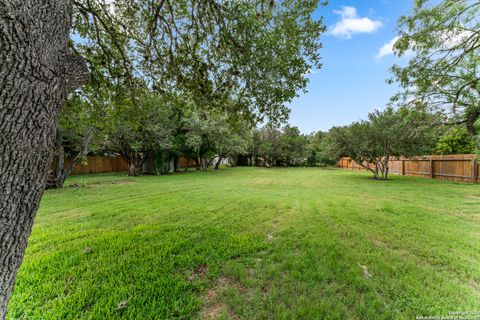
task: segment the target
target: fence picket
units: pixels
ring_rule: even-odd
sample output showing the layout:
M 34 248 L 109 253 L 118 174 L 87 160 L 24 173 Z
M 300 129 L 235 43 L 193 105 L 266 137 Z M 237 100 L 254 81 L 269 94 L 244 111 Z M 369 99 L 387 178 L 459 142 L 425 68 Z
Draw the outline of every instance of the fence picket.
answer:
M 128 166 L 126 161 L 121 157 L 114 157 L 92 156 L 88 156 L 86 165 L 79 164 L 75 168 L 72 173 L 73 174 L 101 173 L 116 172 L 124 172 L 128 171 Z M 179 168 L 189 167 L 194 165 L 194 161 L 186 158 L 180 157 L 179 160 Z M 72 158 L 65 158 L 65 167 L 71 164 Z
M 410 176 L 418 176 L 436 179 L 441 179 L 464 182 L 470 182 L 477 183 L 479 179 L 479 164 L 474 154 L 463 154 L 461 155 L 433 155 L 408 158 L 391 158 L 388 164 L 391 173 L 393 173 Z M 358 168 L 359 166 L 349 158 L 346 157 L 341 159 L 337 163 L 337 167 L 346 168 Z

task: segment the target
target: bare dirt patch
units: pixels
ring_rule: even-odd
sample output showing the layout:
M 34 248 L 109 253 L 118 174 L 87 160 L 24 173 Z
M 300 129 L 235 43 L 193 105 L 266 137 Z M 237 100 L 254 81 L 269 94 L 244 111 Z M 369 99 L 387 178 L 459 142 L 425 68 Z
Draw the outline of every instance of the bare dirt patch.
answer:
M 272 241 L 274 237 L 272 233 L 268 233 L 267 236 L 267 240 L 268 242 Z
M 73 182 L 68 185 L 69 188 L 82 188 L 82 187 L 86 188 L 90 188 L 106 186 L 111 185 L 128 185 L 133 184 L 136 182 L 132 180 L 110 180 L 108 181 L 95 181 L 83 183 L 80 184 L 76 182 Z
M 371 239 L 372 243 L 377 247 L 383 248 L 387 248 L 387 244 L 382 240 L 384 239 L 377 238 L 375 237 Z
M 86 183 L 85 186 L 89 188 L 98 186 L 115 185 L 128 185 L 133 184 L 136 182 L 132 180 L 112 180 L 110 181 L 97 181 Z
M 219 317 L 225 309 L 225 306 L 221 303 L 217 303 L 207 307 L 204 311 L 203 309 L 201 318 L 204 319 L 215 319 Z
M 242 285 L 234 280 L 227 277 L 219 277 L 216 281 L 214 287 L 207 290 L 204 296 L 204 304 L 203 308 L 201 312 L 201 319 L 216 319 L 226 312 L 231 319 L 238 319 L 238 317 L 225 303 L 220 300 L 225 291 L 232 289 L 240 293 L 245 294 L 247 289 Z
M 191 274 L 188 276 L 188 280 L 191 281 L 193 281 L 200 278 L 204 278 L 206 275 L 208 271 L 208 267 L 206 264 L 202 264 L 193 270 Z
M 480 203 L 480 196 L 474 195 L 469 195 L 467 196 L 466 197 L 467 201 L 466 204 L 471 204 L 476 205 Z
M 367 266 L 364 266 L 359 264 L 359 265 L 361 268 L 362 269 L 364 278 L 368 279 L 372 277 L 372 275 L 369 271 Z

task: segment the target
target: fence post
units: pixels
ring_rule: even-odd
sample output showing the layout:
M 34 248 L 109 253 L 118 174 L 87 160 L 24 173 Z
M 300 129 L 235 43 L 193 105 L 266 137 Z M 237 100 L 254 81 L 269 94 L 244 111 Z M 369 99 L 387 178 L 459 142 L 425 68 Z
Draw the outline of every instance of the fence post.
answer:
M 404 159 L 400 160 L 402 161 L 402 175 L 405 175 L 405 160 Z
M 477 167 L 477 161 L 474 155 L 474 158 L 472 160 L 472 183 L 477 183 L 477 174 L 478 176 Z
M 433 179 L 434 177 L 434 160 L 432 159 L 430 159 L 430 178 Z

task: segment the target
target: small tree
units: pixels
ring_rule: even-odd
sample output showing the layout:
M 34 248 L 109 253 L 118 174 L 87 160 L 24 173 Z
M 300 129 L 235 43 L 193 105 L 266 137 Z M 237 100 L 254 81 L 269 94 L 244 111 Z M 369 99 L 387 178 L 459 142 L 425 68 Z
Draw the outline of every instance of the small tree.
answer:
M 335 160 L 328 152 L 328 133 L 320 131 L 314 133 L 309 136 L 306 148 L 307 150 L 307 166 L 320 166 L 335 165 Z
M 229 158 L 231 163 L 236 161 L 231 161 L 239 156 L 237 155 L 244 154 L 248 151 L 251 146 L 253 142 L 253 138 L 252 134 L 251 127 L 247 122 L 240 120 L 233 123 L 229 123 L 227 130 L 225 130 L 223 137 L 216 142 L 216 151 L 217 159 L 215 165 L 215 169 L 219 169 L 219 167 L 223 159 Z
M 174 95 L 166 94 L 162 96 L 142 93 L 136 97 L 130 98 L 117 99 L 108 107 L 106 117 L 102 127 L 106 136 L 106 147 L 120 153 L 128 164 L 129 171 L 129 175 L 136 176 L 141 175 L 143 164 L 154 151 L 168 150 L 172 146 L 173 135 L 178 125 L 175 110 L 180 102 Z
M 333 128 L 329 134 L 331 153 L 337 157 L 347 156 L 373 174 L 376 180 L 387 180 L 389 172 L 388 162 L 392 156 L 398 157 L 402 156 L 406 157 L 430 153 L 433 149 L 436 139 L 436 132 L 431 126 L 433 116 L 418 109 L 400 108 L 398 111 L 390 107 L 383 111 L 375 111 L 369 114 L 368 121 L 356 122 L 348 126 Z
M 181 123 L 185 134 L 184 147 L 185 153 L 195 161 L 197 170 L 207 170 L 209 162 L 207 158 L 213 156 L 215 152 L 215 147 L 216 143 L 226 131 L 226 119 L 219 113 L 195 110 L 187 110 Z
M 305 135 L 301 134 L 300 130 L 296 127 L 287 125 L 282 129 L 281 134 L 281 160 L 285 166 L 296 166 L 305 165 L 307 159 L 307 155 L 306 146 L 307 139 Z
M 88 85 L 83 87 L 82 91 L 77 92 L 69 97 L 62 109 L 59 125 L 57 129 L 53 158 L 53 167 L 49 174 L 47 182 L 47 188 L 62 188 L 66 179 L 76 167 L 78 165 L 85 161 L 87 155 L 92 148 L 92 143 L 99 134 L 98 125 L 101 120 L 104 111 L 105 101 L 100 93 L 100 88 Z M 65 165 L 65 158 L 70 156 L 71 160 L 68 165 Z
M 251 140 L 251 145 L 246 151 L 244 156 L 246 164 L 250 164 L 263 165 L 268 167 L 277 166 L 302 166 L 306 164 L 308 156 L 307 149 L 307 145 L 308 137 L 302 134 L 298 128 L 294 126 L 287 125 L 282 128 L 277 123 L 270 123 L 262 128 L 253 130 Z
M 354 122 L 348 126 L 340 127 L 334 127 L 330 129 L 328 137 L 329 141 L 329 151 L 332 156 L 336 158 L 349 157 L 357 163 L 373 173 L 375 179 L 379 179 L 379 164 L 383 155 L 375 146 L 376 142 L 372 139 L 373 135 L 373 129 L 370 123 L 366 121 Z M 373 168 L 370 163 L 375 163 Z
M 278 127 L 274 124 L 269 124 L 259 130 L 258 139 L 258 146 L 256 152 L 256 157 L 264 159 L 264 165 L 268 167 L 274 166 L 278 161 L 281 155 L 282 150 L 281 141 L 281 132 Z

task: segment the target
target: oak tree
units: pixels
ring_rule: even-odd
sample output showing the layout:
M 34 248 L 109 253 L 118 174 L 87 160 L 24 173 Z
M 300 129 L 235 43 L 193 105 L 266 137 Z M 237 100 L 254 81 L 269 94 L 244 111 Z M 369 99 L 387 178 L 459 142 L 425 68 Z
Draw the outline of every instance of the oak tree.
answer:
M 16 274 L 22 260 L 34 219 L 45 185 L 50 164 L 54 140 L 58 125 L 60 111 L 67 95 L 90 78 L 83 59 L 70 50 L 68 45 L 71 25 L 72 2 L 63 0 L 1 0 L 0 6 L 0 203 L 0 318 L 5 318 L 8 300 L 13 290 Z
M 181 0 L 177 1 L 133 0 L 102 1 L 98 0 L 0 0 L 0 166 L 0 246 L 0 319 L 5 316 L 8 302 L 24 252 L 41 196 L 44 190 L 62 106 L 68 94 L 92 77 L 96 82 L 104 78 L 118 86 L 114 96 L 125 96 L 126 105 L 139 107 L 143 93 L 138 93 L 138 83 L 155 95 L 160 96 L 165 92 L 186 93 L 201 97 L 206 103 L 197 104 L 203 108 L 222 108 L 225 95 L 237 101 L 227 112 L 241 114 L 257 120 L 265 116 L 272 118 L 285 117 L 288 112 L 285 103 L 294 98 L 298 91 L 306 88 L 305 72 L 320 65 L 320 36 L 324 29 L 322 21 L 313 19 L 311 14 L 319 4 L 319 0 L 297 1 L 253 1 Z

